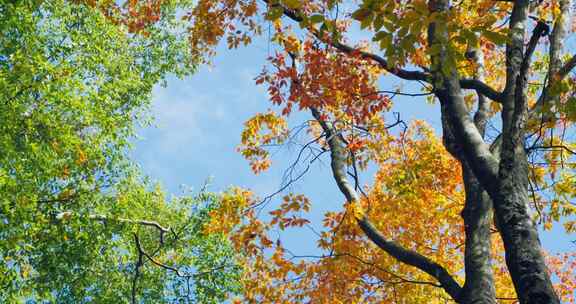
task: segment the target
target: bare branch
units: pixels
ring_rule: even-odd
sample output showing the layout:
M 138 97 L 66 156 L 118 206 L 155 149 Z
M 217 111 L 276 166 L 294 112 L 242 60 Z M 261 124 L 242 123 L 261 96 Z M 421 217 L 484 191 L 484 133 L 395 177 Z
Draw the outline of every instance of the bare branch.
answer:
M 162 263 L 154 259 L 150 254 L 145 251 L 140 242 L 137 234 L 134 234 L 135 241 L 138 252 L 139 252 L 139 256 L 143 256 L 147 258 L 151 262 L 157 266 L 162 268 L 174 272 L 178 277 L 187 278 L 185 279 L 196 277 L 203 276 L 214 272 L 215 271 L 223 269 L 232 265 L 223 265 L 214 268 L 207 271 L 194 273 L 189 273 L 191 274 L 181 272 L 180 270 L 176 268 Z
M 300 161 L 305 150 L 307 149 L 311 149 L 310 146 L 315 143 L 325 135 L 321 134 L 320 136 L 310 141 L 302 146 L 295 161 L 291 164 L 287 171 L 284 175 L 289 177 L 288 181 L 282 184 L 279 189 L 268 195 L 258 202 L 249 206 L 248 209 L 252 209 L 257 208 L 266 204 L 275 196 L 285 190 L 295 182 L 299 180 L 309 171 L 310 167 L 325 151 L 322 151 L 316 155 L 310 160 L 308 161 L 307 165 L 296 177 L 292 177 L 292 174 L 296 167 L 296 166 Z
M 347 54 L 358 53 L 361 57 L 366 59 L 370 59 L 376 62 L 381 68 L 394 75 L 402 79 L 407 80 L 417 80 L 429 82 L 430 80 L 430 75 L 427 73 L 419 71 L 412 71 L 398 68 L 390 66 L 387 60 L 382 57 L 375 54 L 364 51 L 361 51 L 357 49 L 337 41 L 333 42 L 328 42 L 323 40 L 318 33 L 313 33 L 316 37 L 332 46 L 342 52 Z
M 136 264 L 135 265 L 135 271 L 132 283 L 131 298 L 132 296 L 132 304 L 136 304 L 137 302 L 136 294 L 137 292 L 137 281 L 140 275 L 140 268 L 143 264 L 143 257 L 141 249 L 140 251 L 139 240 L 137 234 L 134 233 L 134 237 L 136 245 L 137 245 L 138 253 L 138 259 Z
M 140 256 L 144 256 L 154 264 L 161 267 L 162 268 L 175 272 L 176 275 L 180 277 L 190 277 L 190 275 L 185 274 L 181 272 L 177 269 L 175 268 L 161 263 L 152 258 L 148 253 L 146 253 L 142 247 L 138 237 L 136 233 L 134 235 L 136 246 Z
M 516 80 L 513 102 L 510 100 L 510 104 L 505 105 L 503 112 L 510 120 L 508 123 L 504 123 L 505 127 L 503 131 L 504 134 L 508 134 L 516 146 L 523 138 L 523 134 L 525 127 L 525 118 L 527 118 L 528 110 L 528 103 L 526 94 L 526 90 L 532 56 L 536 48 L 541 37 L 549 33 L 549 27 L 544 21 L 538 21 L 536 26 L 526 48 L 521 65 L 520 66 Z
M 461 287 L 448 272 L 444 267 L 422 255 L 412 250 L 406 249 L 395 242 L 386 240 L 386 239 L 372 224 L 366 216 L 358 220 L 361 229 L 365 232 L 369 239 L 373 241 L 377 246 L 385 251 L 399 261 L 417 268 L 427 273 L 439 281 L 442 287 L 454 300 L 458 301 L 461 291 Z
M 532 150 L 553 150 L 555 149 L 564 150 L 573 155 L 576 155 L 576 151 L 575 151 L 564 145 L 549 145 L 545 146 L 534 146 L 529 149 Z
M 316 259 L 337 258 L 342 257 L 348 257 L 353 259 L 357 261 L 362 264 L 375 268 L 380 271 L 386 273 L 400 281 L 385 281 L 386 283 L 397 284 L 404 283 L 408 283 L 422 285 L 429 285 L 435 287 L 441 288 L 441 285 L 433 282 L 427 281 L 420 281 L 408 279 L 401 276 L 393 272 L 383 268 L 376 264 L 366 261 L 359 257 L 348 253 L 343 253 L 324 255 L 296 255 L 291 252 L 287 250 L 291 256 L 290 260 L 291 259 L 305 259 L 309 258 Z
M 391 94 L 392 96 L 391 98 L 395 96 L 396 95 L 413 97 L 428 96 L 434 94 L 433 92 L 419 93 L 406 93 L 397 91 L 383 90 L 379 90 L 377 91 L 362 95 L 359 97 L 366 97 L 375 95 L 380 94 Z
M 506 45 L 506 82 L 504 91 L 505 105 L 505 107 L 507 102 L 511 112 L 513 109 L 513 96 L 515 93 L 516 80 L 520 74 L 520 70 L 524 57 L 524 48 L 525 24 L 528 17 L 529 0 L 520 0 L 515 2 L 510 18 L 509 31 L 509 41 Z
M 564 41 L 567 33 L 567 24 L 569 12 L 569 6 L 570 0 L 558 0 L 559 8 L 559 13 L 555 20 L 550 38 L 549 60 L 548 78 L 550 82 L 562 68 L 561 56 L 561 52 L 563 48 Z
M 542 21 L 538 21 L 536 26 L 526 48 L 519 75 L 520 79 L 522 79 L 524 86 L 526 86 L 527 82 L 529 67 L 530 69 L 531 58 L 536 48 L 541 37 L 546 36 L 549 32 L 549 27 L 546 23 Z

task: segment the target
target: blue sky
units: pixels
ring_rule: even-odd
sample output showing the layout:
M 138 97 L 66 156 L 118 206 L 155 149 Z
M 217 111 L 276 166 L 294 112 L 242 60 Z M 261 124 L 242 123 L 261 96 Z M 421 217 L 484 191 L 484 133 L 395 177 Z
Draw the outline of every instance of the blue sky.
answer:
M 212 67 L 202 66 L 197 73 L 184 79 L 169 77 L 167 88 L 156 87 L 153 94 L 153 114 L 156 118 L 154 126 L 140 131 L 132 155 L 147 175 L 160 182 L 169 193 L 181 195 L 183 186 L 199 189 L 209 177 L 213 179 L 209 190 L 221 191 L 233 185 L 251 189 L 262 198 L 274 192 L 283 185 L 282 175 L 296 157 L 298 146 L 290 145 L 273 150 L 273 164 L 270 171 L 255 175 L 251 172 L 248 164 L 236 150 L 244 122 L 257 112 L 265 111 L 271 107 L 264 87 L 254 85 L 254 79 L 260 72 L 270 51 L 264 38 L 249 46 L 235 50 L 220 49 Z M 286 190 L 306 194 L 313 203 L 311 218 L 313 228 L 322 228 L 321 216 L 328 210 L 339 210 L 344 199 L 332 179 L 328 161 L 326 157 L 311 166 L 309 173 Z M 396 98 L 394 111 L 399 111 L 403 120 L 424 119 L 436 129 L 440 131 L 439 106 L 427 104 L 423 98 Z M 317 254 L 314 235 L 310 230 L 302 230 L 282 235 L 282 243 L 297 254 Z M 569 237 L 563 233 L 561 228 L 542 234 L 543 246 L 550 251 L 574 250 Z M 305 113 L 300 113 L 291 118 L 292 126 L 311 118 Z M 381 82 L 383 88 L 391 88 L 395 81 L 387 78 Z M 362 178 L 363 183 L 370 183 L 372 172 L 366 172 Z M 404 87 L 406 91 L 417 92 L 418 87 Z M 269 206 L 274 207 L 274 202 Z

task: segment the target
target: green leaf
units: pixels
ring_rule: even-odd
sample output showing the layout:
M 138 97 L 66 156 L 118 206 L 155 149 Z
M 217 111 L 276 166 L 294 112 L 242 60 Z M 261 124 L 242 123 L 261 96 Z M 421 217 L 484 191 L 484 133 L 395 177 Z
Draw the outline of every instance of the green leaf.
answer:
M 287 7 L 291 9 L 299 9 L 302 5 L 301 1 L 299 0 L 282 0 L 282 3 Z
M 266 15 L 266 19 L 272 21 L 279 19 L 283 14 L 284 13 L 283 8 L 279 7 L 271 7 L 268 11 Z
M 314 24 L 320 23 L 324 22 L 324 16 L 320 14 L 314 14 L 309 17 L 310 22 Z
M 371 11 L 369 9 L 363 8 L 361 8 L 352 13 L 352 18 L 358 21 L 362 21 L 361 22 L 366 19 L 367 19 L 367 17 L 371 15 Z
M 374 19 L 373 26 L 375 31 L 379 31 L 382 27 L 384 24 L 384 19 L 381 15 L 377 15 Z
M 221 236 L 202 233 L 202 227 L 208 218 L 209 210 L 219 205 L 219 196 L 188 197 L 166 202 L 164 193 L 140 174 L 128 157 L 129 145 L 137 123 L 145 123 L 153 87 L 171 73 L 181 76 L 194 72 L 196 63 L 185 35 L 188 26 L 178 18 L 181 9 L 167 2 L 162 7 L 162 19 L 148 29 L 148 36 L 133 34 L 104 16 L 99 9 L 73 1 L 55 0 L 51 1 L 12 1 L 0 4 L 0 86 L 0 98 L 0 246 L 0 303 L 40 302 L 61 303 L 109 303 L 128 302 L 131 296 L 131 285 L 125 277 L 133 274 L 138 255 L 134 245 L 134 232 L 139 235 L 143 248 L 158 248 L 158 229 L 136 224 L 135 220 L 155 221 L 169 227 L 185 227 L 176 243 L 173 235 L 166 235 L 166 241 L 156 255 L 160 259 L 171 253 L 171 262 L 194 269 L 212 269 L 224 263 L 234 265 L 234 254 L 228 241 Z M 211 275 L 214 280 L 199 280 L 190 285 L 195 303 L 221 303 L 226 301 L 226 294 L 238 292 L 239 268 L 232 267 Z M 167 282 L 178 282 L 179 278 L 165 269 L 143 264 L 137 299 L 144 303 L 168 303 L 169 297 L 178 298 L 178 291 L 167 288 Z M 197 204 L 192 212 L 189 203 Z
M 376 33 L 372 39 L 375 42 L 380 41 L 390 34 L 385 31 L 380 31 Z
M 361 29 L 365 29 L 369 27 L 372 22 L 373 14 L 370 14 L 365 17 L 366 18 L 361 19 Z
M 571 121 L 576 121 L 576 97 L 572 97 L 568 99 L 565 104 L 564 109 L 566 117 Z
M 490 41 L 497 45 L 504 45 L 508 41 L 508 37 L 505 35 L 501 33 L 490 31 L 483 31 L 482 34 L 485 37 Z

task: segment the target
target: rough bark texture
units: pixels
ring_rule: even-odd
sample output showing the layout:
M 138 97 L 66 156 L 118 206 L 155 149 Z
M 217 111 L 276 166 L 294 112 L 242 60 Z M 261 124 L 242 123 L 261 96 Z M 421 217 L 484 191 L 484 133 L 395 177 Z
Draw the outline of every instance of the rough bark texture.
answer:
M 494 279 L 491 263 L 491 239 L 490 234 L 491 222 L 491 213 L 492 203 L 489 197 L 473 174 L 471 170 L 467 165 L 463 164 L 462 168 L 463 172 L 466 195 L 465 200 L 465 206 L 462 212 L 462 217 L 464 221 L 466 238 L 465 249 L 465 269 L 466 279 L 462 293 L 462 303 L 468 303 L 472 304 L 481 303 L 497 303 Z
M 503 109 L 502 113 L 503 129 L 502 147 L 499 161 L 493 156 L 467 111 L 463 98 L 456 68 L 451 66 L 445 52 L 448 39 L 447 30 L 439 24 L 431 24 L 429 31 L 429 44 L 439 46 L 441 51 L 432 58 L 435 76 L 436 94 L 443 107 L 443 114 L 453 132 L 456 142 L 462 146 L 465 161 L 481 186 L 486 189 L 494 203 L 495 212 L 506 251 L 506 261 L 519 298 L 521 303 L 560 303 L 551 283 L 543 257 L 537 231 L 527 209 L 528 195 L 527 163 L 523 143 L 523 132 L 527 115 L 527 104 L 525 94 L 525 87 L 531 49 L 524 54 L 525 25 L 528 13 L 529 1 L 519 0 L 515 2 L 510 21 L 510 41 L 507 45 L 506 55 L 506 84 L 502 99 Z M 446 12 L 449 8 L 449 2 L 445 0 L 431 2 L 430 8 L 439 13 Z
M 492 201 L 466 162 L 461 152 L 457 157 L 462 165 L 464 187 L 466 196 L 462 216 L 464 223 L 466 239 L 465 246 L 465 283 L 462 291 L 461 302 L 473 304 L 480 303 L 497 303 L 494 276 L 491 263 L 491 245 Z M 483 138 L 489 117 L 489 105 L 484 95 L 478 91 L 477 98 L 478 107 L 474 116 L 474 123 Z M 483 81 L 484 73 L 483 57 L 480 51 L 473 49 L 468 51 L 467 57 L 479 66 L 473 78 Z M 450 141 L 455 142 L 454 137 Z
M 509 162 L 503 159 L 500 173 L 500 187 L 497 195 L 493 197 L 495 213 L 504 243 L 506 255 L 506 262 L 514 284 L 516 291 L 521 303 L 560 303 L 553 289 L 543 256 L 541 246 L 536 227 L 528 212 L 527 203 L 529 201 L 528 190 L 527 170 L 522 148 L 518 148 L 515 154 L 515 162 Z M 502 157 L 507 158 L 507 154 Z
M 530 119 L 535 120 L 538 114 L 542 115 L 541 120 L 542 122 L 552 120 L 552 114 L 540 111 L 553 102 L 556 96 L 550 92 L 553 85 L 562 80 L 574 66 L 576 63 L 576 55 L 574 56 L 563 66 L 561 57 L 564 43 L 567 33 L 567 24 L 569 13 L 570 0 L 560 0 L 558 4 L 559 4 L 560 13 L 554 23 L 554 25 L 549 37 L 550 45 L 548 54 L 549 56 L 549 64 L 547 76 L 547 83 L 538 99 L 534 109 L 530 114 Z
M 464 187 L 466 195 L 462 214 L 465 230 L 465 280 L 460 299 L 460 303 L 497 303 L 493 272 L 491 265 L 491 234 L 490 236 L 492 201 L 488 195 L 474 175 L 471 169 L 466 163 L 463 151 L 459 147 L 444 113 L 443 126 L 443 140 L 446 148 L 461 163 L 464 180 Z M 479 98 L 479 107 L 475 117 L 475 124 L 481 131 L 483 136 L 486 122 L 486 106 L 484 98 Z
M 529 4 L 528 0 L 517 0 L 512 11 L 510 26 L 510 41 L 507 45 L 507 81 L 504 94 L 502 117 L 503 125 L 503 139 L 498 178 L 498 190 L 491 195 L 494 202 L 494 210 L 499 223 L 506 253 L 506 262 L 514 284 L 516 291 L 521 303 L 559 303 L 559 299 L 555 293 L 545 263 L 540 242 L 535 224 L 529 214 L 528 204 L 529 200 L 528 189 L 528 165 L 524 148 L 524 131 L 528 115 L 527 108 L 526 92 L 527 76 L 531 57 L 535 44 L 534 39 L 538 40 L 541 33 L 535 32 L 525 52 L 524 51 L 525 30 Z

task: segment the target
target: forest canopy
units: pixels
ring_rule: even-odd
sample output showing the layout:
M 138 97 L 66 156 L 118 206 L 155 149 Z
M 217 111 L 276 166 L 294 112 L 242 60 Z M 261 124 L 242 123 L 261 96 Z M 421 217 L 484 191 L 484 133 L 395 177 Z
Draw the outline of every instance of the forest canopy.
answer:
M 74 1 L 9 1 L 1 4 L 0 85 L 3 90 L 0 113 L 0 218 L 1 300 L 7 302 L 112 303 L 574 303 L 576 286 L 576 252 L 551 254 L 541 245 L 539 233 L 561 225 L 567 235 L 576 232 L 576 191 L 574 125 L 576 114 L 575 2 L 568 0 L 526 1 L 371 0 L 353 1 L 323 0 Z M 152 89 L 171 75 L 185 77 L 210 64 L 218 51 L 231 52 L 264 38 L 271 49 L 252 85 L 264 88 L 270 97 L 237 133 L 238 151 L 256 175 L 272 168 L 271 149 L 296 143 L 295 162 L 286 169 L 284 185 L 272 196 L 233 186 L 214 193 L 205 188 L 172 198 L 140 171 L 128 153 L 138 128 L 149 125 Z M 326 192 L 341 193 L 341 209 L 323 214 L 321 222 L 312 223 L 311 215 L 320 203 L 289 189 L 320 161 L 327 161 L 332 177 L 321 182 Z M 401 98 L 425 99 L 439 110 L 441 124 L 435 129 L 424 121 L 406 121 L 405 114 L 392 111 Z M 317 243 L 317 254 L 301 255 L 281 241 L 292 230 L 306 231 Z M 367 172 L 376 172 L 368 185 L 360 177 Z
M 20 1 L 1 4 L 0 83 L 2 90 L 0 105 L 0 261 L 1 283 L 0 303 L 147 303 L 170 302 L 180 299 L 194 299 L 194 303 L 211 303 L 223 301 L 227 294 L 239 290 L 236 281 L 239 274 L 230 245 L 222 235 L 200 233 L 210 211 L 219 205 L 218 195 L 204 191 L 171 198 L 141 173 L 126 155 L 136 127 L 150 123 L 148 111 L 153 86 L 162 81 L 169 72 L 183 76 L 195 71 L 197 64 L 190 54 L 174 4 L 163 6 L 162 21 L 149 28 L 146 36 L 131 34 L 127 29 L 112 22 L 106 14 L 88 5 L 65 1 Z

